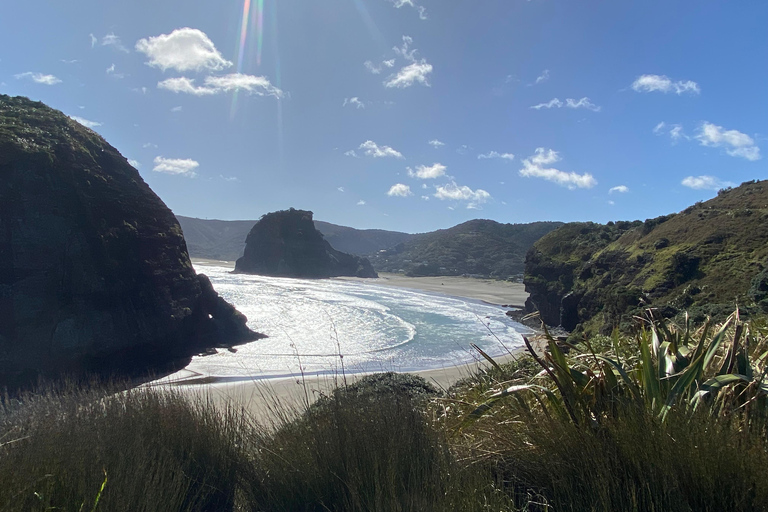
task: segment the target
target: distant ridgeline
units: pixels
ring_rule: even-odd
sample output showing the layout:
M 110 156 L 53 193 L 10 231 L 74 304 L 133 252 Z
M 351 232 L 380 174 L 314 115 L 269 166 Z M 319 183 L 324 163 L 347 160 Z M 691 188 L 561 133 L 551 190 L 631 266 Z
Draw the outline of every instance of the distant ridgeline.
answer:
M 697 203 L 678 213 L 643 221 L 609 223 L 605 225 L 590 223 L 568 223 L 537 241 L 527 254 L 524 281 L 530 296 L 526 304 L 528 311 L 539 310 L 544 322 L 580 332 L 594 333 L 599 327 L 606 334 L 614 327 L 628 327 L 632 317 L 650 305 L 658 315 L 671 318 L 687 310 L 695 321 L 702 321 L 708 314 L 719 319 L 733 311 L 737 304 L 746 312 L 768 312 L 768 181 L 745 182 L 735 189 L 723 189 L 712 200 Z
M 529 224 L 502 224 L 489 220 L 473 220 L 448 229 L 415 235 L 399 232 L 374 229 L 361 230 L 314 220 L 315 227 L 336 250 L 368 258 L 377 271 L 403 273 L 414 276 L 464 275 L 468 274 L 501 278 L 523 275 L 525 253 L 540 237 L 563 224 L 558 222 L 537 222 Z M 233 221 L 207 220 L 178 216 L 191 257 L 233 261 L 243 255 L 246 237 L 257 221 Z
M 378 277 L 368 260 L 338 251 L 329 244 L 315 227 L 312 212 L 292 209 L 266 214 L 254 225 L 247 237 L 243 256 L 236 261 L 235 272 L 274 276 L 317 278 L 340 276 L 371 277 Z
M 410 276 L 470 275 L 506 278 L 523 274 L 526 253 L 536 240 L 562 225 L 562 222 L 537 222 L 526 224 L 503 224 L 490 220 L 478 220 L 469 221 L 447 229 L 416 235 L 392 248 L 372 256 L 372 263 L 377 270 L 387 272 L 404 272 Z
M 230 261 L 234 261 L 243 255 L 245 239 L 257 220 L 241 220 L 233 221 L 211 220 L 177 216 L 183 230 L 191 257 Z M 359 256 L 365 256 L 394 246 L 413 236 L 407 233 L 374 229 L 361 230 L 315 220 L 315 227 L 334 248 L 340 251 Z

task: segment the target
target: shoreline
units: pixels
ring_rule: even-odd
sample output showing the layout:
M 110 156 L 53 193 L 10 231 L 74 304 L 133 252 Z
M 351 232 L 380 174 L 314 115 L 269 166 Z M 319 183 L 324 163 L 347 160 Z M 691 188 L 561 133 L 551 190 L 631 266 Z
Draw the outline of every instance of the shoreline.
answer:
M 512 308 L 523 308 L 528 295 L 523 284 L 490 279 L 453 276 L 421 277 L 407 277 L 401 274 L 387 273 L 379 273 L 379 278 L 365 278 L 341 276 L 329 279 L 347 282 L 358 282 L 377 285 L 438 293 L 446 296 L 477 300 L 496 306 L 508 306 Z M 223 261 L 200 258 L 191 258 L 192 264 L 224 266 L 234 270 L 235 261 Z
M 326 395 L 339 385 L 355 381 L 371 373 L 352 373 L 348 374 L 297 375 L 279 377 L 257 376 L 235 380 L 201 374 L 194 374 L 176 381 L 165 380 L 149 384 L 169 386 L 194 394 L 205 394 L 220 406 L 232 406 L 241 407 L 259 419 L 266 420 L 278 413 L 278 407 L 284 407 L 288 410 L 297 410 L 321 396 Z M 528 295 L 522 284 L 484 279 L 448 276 L 444 277 L 407 277 L 397 274 L 381 273 L 379 278 L 336 277 L 331 279 L 349 282 L 360 282 L 383 286 L 422 291 L 460 298 L 480 301 L 497 306 L 522 307 Z M 491 366 L 480 354 L 476 354 L 476 360 L 446 367 L 404 372 L 420 376 L 439 389 L 446 390 L 457 381 L 472 375 L 481 368 Z M 233 262 L 193 258 L 192 263 L 200 266 L 213 265 L 235 268 Z M 500 364 L 525 354 L 526 348 L 509 349 L 508 353 L 494 358 Z

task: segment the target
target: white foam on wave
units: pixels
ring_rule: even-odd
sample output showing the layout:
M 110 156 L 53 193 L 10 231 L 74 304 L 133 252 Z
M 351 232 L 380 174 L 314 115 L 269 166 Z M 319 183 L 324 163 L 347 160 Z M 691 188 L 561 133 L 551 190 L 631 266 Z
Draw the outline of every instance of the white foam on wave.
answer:
M 268 338 L 238 347 L 237 354 L 224 351 L 216 355 L 194 358 L 188 370 L 208 375 L 230 377 L 277 376 L 334 372 L 339 372 L 342 360 L 346 371 L 409 371 L 450 366 L 470 361 L 469 343 L 475 343 L 490 354 L 500 354 L 523 345 L 520 332 L 524 327 L 511 321 L 501 308 L 475 301 L 367 283 L 332 280 L 307 280 L 230 274 L 227 268 L 211 265 L 197 265 L 197 270 L 208 274 L 216 291 L 248 317 L 251 329 L 267 334 Z

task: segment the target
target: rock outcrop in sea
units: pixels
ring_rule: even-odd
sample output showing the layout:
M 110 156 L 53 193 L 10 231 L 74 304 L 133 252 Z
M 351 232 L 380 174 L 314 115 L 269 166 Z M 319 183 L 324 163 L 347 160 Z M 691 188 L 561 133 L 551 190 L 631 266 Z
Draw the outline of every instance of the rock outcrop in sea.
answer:
M 314 225 L 312 212 L 292 209 L 274 212 L 264 215 L 253 227 L 247 237 L 243 256 L 237 260 L 234 272 L 274 276 L 309 278 L 323 278 L 341 276 L 350 276 L 372 278 L 379 277 L 368 260 L 335 250 L 324 238 Z
M 182 366 L 192 355 L 214 346 L 230 346 L 260 337 L 246 326 L 246 318 L 215 293 L 206 276 L 196 274 L 190 262 L 182 232 L 176 218 L 122 155 L 98 134 L 46 105 L 23 98 L 0 95 L 0 386 L 16 386 L 48 375 L 92 373 L 142 373 L 171 365 Z

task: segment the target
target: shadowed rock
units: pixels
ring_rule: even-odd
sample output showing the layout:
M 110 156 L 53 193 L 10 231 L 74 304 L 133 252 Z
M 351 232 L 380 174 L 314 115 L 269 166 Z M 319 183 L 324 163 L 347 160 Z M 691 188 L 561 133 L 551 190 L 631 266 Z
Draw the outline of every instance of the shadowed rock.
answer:
M 246 319 L 218 296 L 205 276 L 195 275 L 177 219 L 120 153 L 94 132 L 41 103 L 0 95 L 0 386 L 20 384 L 38 377 L 69 373 L 145 372 L 172 363 L 178 366 L 207 347 L 240 343 L 259 337 L 244 325 Z
M 235 272 L 273 276 L 312 278 L 322 278 L 340 276 L 379 277 L 367 259 L 354 256 L 333 249 L 314 225 L 312 212 L 292 209 L 274 212 L 263 216 L 253 227 L 247 237 L 244 255 L 236 261 Z

